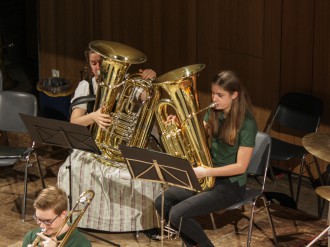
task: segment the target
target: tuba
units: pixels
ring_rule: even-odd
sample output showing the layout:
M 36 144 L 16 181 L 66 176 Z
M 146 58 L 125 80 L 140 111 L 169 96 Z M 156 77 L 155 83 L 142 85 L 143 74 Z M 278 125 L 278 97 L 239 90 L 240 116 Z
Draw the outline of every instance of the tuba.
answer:
M 67 215 L 65 220 L 56 233 L 53 237 L 58 237 L 61 231 L 65 225 L 71 221 L 71 217 L 72 217 L 74 213 L 80 213 L 76 216 L 75 220 L 71 223 L 69 228 L 64 237 L 59 243 L 56 247 L 64 247 L 67 242 L 73 231 L 77 226 L 80 220 L 92 201 L 94 197 L 95 194 L 93 190 L 87 190 L 81 194 L 79 198 L 72 209 Z M 41 242 L 41 238 L 39 235 L 33 242 L 33 243 L 28 245 L 28 247 L 30 247 L 39 246 L 40 240 Z M 84 205 L 82 209 L 78 209 L 80 205 Z
M 213 104 L 201 110 L 199 108 L 198 95 L 196 86 L 197 74 L 206 66 L 203 64 L 196 64 L 177 69 L 160 76 L 154 80 L 154 85 L 160 87 L 167 92 L 170 98 L 160 100 L 156 107 L 155 114 L 162 133 L 162 142 L 167 153 L 178 157 L 187 159 L 193 166 L 200 166 L 213 167 L 212 161 L 207 143 L 204 127 L 201 120 L 198 116 L 199 113 L 216 105 Z M 207 177 L 199 180 L 203 190 L 211 189 L 214 185 L 215 180 L 214 177 Z M 171 111 L 175 113 L 179 119 L 180 125 L 165 123 Z
M 127 71 L 131 64 L 138 64 L 146 61 L 146 56 L 139 51 L 129 46 L 114 42 L 97 40 L 93 41 L 89 44 L 90 49 L 99 54 L 103 59 L 101 65 L 101 69 L 98 81 L 98 86 L 94 108 L 94 111 L 100 108 L 102 112 L 111 116 L 111 125 L 105 129 L 100 128 L 95 122 L 91 127 L 91 132 L 94 139 L 102 154 L 98 157 L 103 164 L 107 165 L 117 162 L 123 162 L 124 160 L 119 149 L 119 144 L 144 148 L 147 144 L 149 135 L 152 129 L 154 109 L 156 104 L 160 97 L 160 93 L 158 89 L 152 86 L 151 80 L 146 80 L 142 79 L 140 74 L 134 74 L 125 78 Z

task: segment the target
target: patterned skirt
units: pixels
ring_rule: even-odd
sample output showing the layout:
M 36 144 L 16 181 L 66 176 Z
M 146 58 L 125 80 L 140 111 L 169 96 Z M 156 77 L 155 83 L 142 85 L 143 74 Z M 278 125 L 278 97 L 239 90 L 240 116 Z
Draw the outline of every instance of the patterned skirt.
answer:
M 95 195 L 93 200 L 79 222 L 77 227 L 115 232 L 123 232 L 147 230 L 158 226 L 158 220 L 154 206 L 154 200 L 161 192 L 161 187 L 159 183 L 136 179 L 132 179 L 125 163 L 120 167 L 115 167 L 103 165 L 94 158 L 92 154 L 79 150 L 75 150 L 67 159 L 60 168 L 58 176 L 58 186 L 63 189 L 69 194 L 70 190 L 69 169 L 66 167 L 71 166 L 72 207 L 74 206 L 81 193 L 87 190 L 93 190 Z

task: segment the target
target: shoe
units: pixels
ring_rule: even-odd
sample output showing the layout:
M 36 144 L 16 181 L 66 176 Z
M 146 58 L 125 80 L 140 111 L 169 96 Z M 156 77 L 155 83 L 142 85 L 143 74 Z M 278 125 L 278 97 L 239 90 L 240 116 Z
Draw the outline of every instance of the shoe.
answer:
M 152 228 L 154 229 L 145 230 L 144 233 L 149 239 L 160 241 L 161 239 L 160 233 L 160 229 L 158 228 Z

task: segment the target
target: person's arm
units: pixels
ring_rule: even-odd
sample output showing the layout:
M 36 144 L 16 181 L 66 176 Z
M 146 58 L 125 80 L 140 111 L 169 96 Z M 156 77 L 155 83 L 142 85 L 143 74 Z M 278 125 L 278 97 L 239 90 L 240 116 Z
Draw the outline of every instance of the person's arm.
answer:
M 94 123 L 97 123 L 101 128 L 105 128 L 111 125 L 111 119 L 109 115 L 101 113 L 101 108 L 96 111 L 89 114 L 86 114 L 86 110 L 82 108 L 77 107 L 72 111 L 71 115 L 70 122 L 76 124 L 82 125 L 84 126 L 88 126 Z
M 108 127 L 109 126 L 111 122 L 110 117 L 108 114 L 102 114 L 100 110 L 98 110 L 89 114 L 86 114 L 87 110 L 87 103 L 83 103 L 85 104 L 81 104 L 74 107 L 71 114 L 70 121 L 72 123 L 85 126 L 88 126 L 94 123 L 96 123 L 102 128 Z M 88 82 L 84 80 L 85 81 L 81 81 L 75 91 L 75 95 L 72 99 L 72 101 L 77 98 L 88 95 L 89 93 L 89 84 Z
M 197 178 L 209 177 L 226 176 L 232 176 L 242 174 L 247 170 L 253 151 L 253 147 L 246 147 L 240 146 L 238 150 L 237 157 L 237 162 L 233 164 L 227 165 L 222 167 L 218 167 L 210 168 L 200 166 L 195 168 L 194 168 Z

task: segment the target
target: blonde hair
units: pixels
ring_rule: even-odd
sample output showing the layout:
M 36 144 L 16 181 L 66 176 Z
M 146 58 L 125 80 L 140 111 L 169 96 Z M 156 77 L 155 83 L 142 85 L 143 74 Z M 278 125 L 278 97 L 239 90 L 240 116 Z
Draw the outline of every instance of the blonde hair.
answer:
M 68 208 L 68 202 L 66 192 L 61 189 L 57 187 L 53 186 L 50 186 L 50 187 L 43 189 L 35 200 L 33 206 L 35 209 L 46 210 L 53 209 L 54 213 L 56 214 L 60 214 Z
M 212 85 L 216 85 L 220 87 L 231 95 L 237 92 L 238 96 L 233 100 L 229 113 L 226 115 L 226 119 L 219 130 L 219 120 L 221 111 L 217 110 L 212 110 L 210 114 L 209 123 L 211 131 L 213 137 L 217 137 L 221 139 L 226 143 L 230 145 L 234 145 L 237 137 L 238 132 L 242 125 L 246 114 L 246 112 L 251 112 L 251 104 L 250 99 L 245 89 L 242 85 L 238 77 L 235 72 L 231 71 L 222 71 L 214 77 L 212 81 Z

